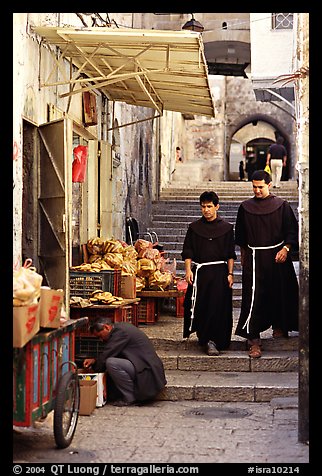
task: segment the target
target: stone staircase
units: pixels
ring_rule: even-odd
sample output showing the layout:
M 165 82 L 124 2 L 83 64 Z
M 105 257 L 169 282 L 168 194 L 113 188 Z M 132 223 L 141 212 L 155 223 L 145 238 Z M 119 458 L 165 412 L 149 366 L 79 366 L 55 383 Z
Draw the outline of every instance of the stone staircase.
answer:
M 250 359 L 247 352 L 246 341 L 238 336 L 233 335 L 238 320 L 241 301 L 241 267 L 239 259 L 239 251 L 237 248 L 237 259 L 235 263 L 235 279 L 233 291 L 233 334 L 229 350 L 221 352 L 218 357 L 211 357 L 205 354 L 199 349 L 195 333 L 188 339 L 182 339 L 183 318 L 177 318 L 170 311 L 162 312 L 156 324 L 139 325 L 150 338 L 164 363 L 168 384 L 158 398 L 162 400 L 189 400 L 235 402 L 266 402 L 276 397 L 296 396 L 298 392 L 298 337 L 296 332 L 288 338 L 273 339 L 269 330 L 262 334 L 262 357 L 258 359 Z M 205 190 L 214 190 L 219 194 L 221 216 L 234 224 L 238 207 L 241 201 L 252 196 L 251 182 L 192 183 L 181 185 L 178 181 L 161 192 L 160 201 L 153 203 L 153 216 L 151 229 L 157 232 L 160 243 L 164 245 L 165 257 L 177 261 L 177 276 L 183 275 L 183 263 L 181 259 L 182 244 L 189 223 L 200 217 L 199 196 Z M 289 201 L 297 215 L 298 195 L 297 182 L 283 182 L 277 194 Z
M 189 200 L 198 202 L 198 199 L 201 193 L 206 190 L 214 190 L 218 195 L 221 203 L 229 201 L 238 202 L 253 196 L 252 185 L 251 181 L 217 181 L 197 182 L 191 179 L 192 180 L 181 182 L 180 181 L 172 182 L 165 188 L 160 191 L 160 201 L 181 199 L 187 201 Z M 282 181 L 279 189 L 271 188 L 271 192 L 283 198 L 293 201 L 298 201 L 298 186 L 297 181 L 290 181 Z
M 269 330 L 262 334 L 262 357 L 258 359 L 249 359 L 245 340 L 233 334 L 229 350 L 222 351 L 219 356 L 213 357 L 204 354 L 198 346 L 195 334 L 191 335 L 189 339 L 182 339 L 182 333 L 183 319 L 162 312 L 157 323 L 140 327 L 151 339 L 164 364 L 167 381 L 167 385 L 164 391 L 157 398 L 161 400 L 190 400 L 232 402 L 267 402 L 276 397 L 285 397 L 296 396 L 298 391 L 298 338 L 295 332 L 289 338 L 273 339 Z M 234 328 L 237 323 L 238 313 L 234 311 Z

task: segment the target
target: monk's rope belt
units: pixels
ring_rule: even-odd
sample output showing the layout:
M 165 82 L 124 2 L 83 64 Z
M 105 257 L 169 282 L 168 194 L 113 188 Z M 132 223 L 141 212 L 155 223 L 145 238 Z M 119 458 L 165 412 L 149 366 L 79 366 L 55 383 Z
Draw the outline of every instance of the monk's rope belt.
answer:
M 196 266 L 195 277 L 193 285 L 193 289 L 192 293 L 191 302 L 192 306 L 191 307 L 191 320 L 189 330 L 190 332 L 192 329 L 192 325 L 194 317 L 194 312 L 197 294 L 197 281 L 198 271 L 202 266 L 211 265 L 223 264 L 228 263 L 225 261 L 216 261 L 212 262 L 207 262 L 199 264 L 200 263 L 194 263 Z
M 246 326 L 247 333 L 249 333 L 249 324 L 251 317 L 253 306 L 255 294 L 255 285 L 256 267 L 255 269 L 256 263 L 256 250 L 272 249 L 280 246 L 285 242 L 283 241 L 275 245 L 259 247 L 255 247 L 248 245 L 248 246 L 252 251 L 252 262 L 253 266 L 252 273 L 252 296 L 250 310 L 247 318 L 242 328 L 244 329 Z

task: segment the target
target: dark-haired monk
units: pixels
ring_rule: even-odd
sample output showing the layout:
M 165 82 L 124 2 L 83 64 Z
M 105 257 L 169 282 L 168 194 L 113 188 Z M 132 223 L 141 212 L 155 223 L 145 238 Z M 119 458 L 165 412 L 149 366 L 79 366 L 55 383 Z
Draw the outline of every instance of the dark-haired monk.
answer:
M 196 333 L 200 345 L 208 355 L 219 355 L 219 350 L 227 349 L 230 345 L 232 329 L 232 295 L 234 258 L 236 258 L 232 224 L 218 216 L 219 202 L 218 195 L 212 191 L 200 194 L 199 200 L 201 208 L 202 217 L 189 225 L 184 241 L 182 254 L 185 264 L 185 278 L 188 284 L 184 302 L 184 322 L 183 337 L 189 337 L 191 333 Z
M 283 337 L 288 337 L 288 331 L 298 331 L 298 284 L 296 275 L 290 255 L 290 250 L 298 250 L 298 223 L 290 204 L 286 201 L 270 193 L 271 177 L 266 171 L 259 170 L 254 172 L 252 179 L 254 197 L 242 202 L 238 210 L 235 232 L 235 240 L 241 251 L 241 262 L 243 267 L 242 286 L 242 302 L 240 315 L 235 334 L 248 339 L 250 357 L 257 358 L 261 356 L 260 333 L 272 327 L 274 338 Z

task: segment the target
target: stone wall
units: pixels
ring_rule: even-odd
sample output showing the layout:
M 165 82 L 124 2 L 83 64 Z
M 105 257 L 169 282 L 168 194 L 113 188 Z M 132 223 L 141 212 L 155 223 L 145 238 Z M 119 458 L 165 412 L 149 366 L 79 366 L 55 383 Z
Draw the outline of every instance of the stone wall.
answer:
M 289 144 L 289 154 L 291 177 L 294 175 L 295 161 L 295 141 L 294 136 L 295 126 L 295 122 L 290 113 L 282 110 L 273 103 L 256 101 L 251 80 L 242 78 L 227 77 L 226 96 L 225 102 L 226 106 L 226 162 L 228 164 L 231 139 L 233 138 L 235 133 L 248 124 L 254 124 L 254 139 L 259 137 L 255 129 L 257 120 L 267 124 L 267 130 L 264 137 L 271 138 L 271 129 L 273 125 L 274 130 L 279 131 L 286 139 Z

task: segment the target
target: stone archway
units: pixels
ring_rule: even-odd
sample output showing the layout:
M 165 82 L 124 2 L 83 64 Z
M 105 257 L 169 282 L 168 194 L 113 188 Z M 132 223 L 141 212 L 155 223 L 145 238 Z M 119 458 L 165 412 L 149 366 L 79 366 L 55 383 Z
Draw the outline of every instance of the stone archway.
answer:
M 284 139 L 284 144 L 287 150 L 289 159 L 284 179 L 287 180 L 290 175 L 290 169 L 291 157 L 289 135 L 280 123 L 273 118 L 262 114 L 254 114 L 244 118 L 234 127 L 230 131 L 230 137 L 227 137 L 227 158 L 227 180 L 238 180 L 238 165 L 240 160 L 244 160 L 244 169 L 252 162 L 252 167 L 258 168 L 262 168 L 264 161 L 264 157 L 259 157 L 259 153 L 264 156 L 270 143 L 274 142 L 277 136 L 282 136 Z M 239 144 L 239 149 L 243 153 L 236 156 L 236 144 Z

